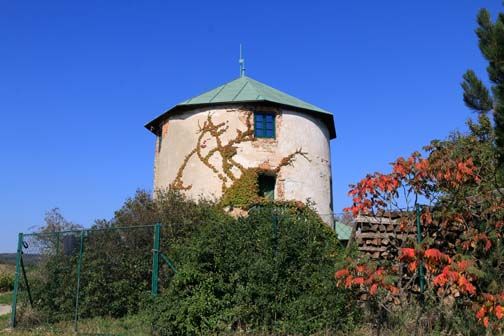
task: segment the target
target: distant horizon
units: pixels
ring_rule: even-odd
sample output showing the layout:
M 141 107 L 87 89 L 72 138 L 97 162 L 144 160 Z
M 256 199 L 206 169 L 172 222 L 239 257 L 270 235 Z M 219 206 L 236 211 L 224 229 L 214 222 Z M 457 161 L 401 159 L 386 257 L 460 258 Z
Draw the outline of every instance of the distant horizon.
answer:
M 421 148 L 433 139 L 444 139 L 454 130 L 466 131 L 465 120 L 476 115 L 464 106 L 460 84 L 463 75 L 469 67 L 486 79 L 485 62 L 479 51 L 475 34 L 477 12 L 480 7 L 488 8 L 494 17 L 504 10 L 500 1 L 474 2 L 467 0 L 456 3 L 429 1 L 419 3 L 397 2 L 385 4 L 368 1 L 346 3 L 320 2 L 255 2 L 236 5 L 229 0 L 216 8 L 209 3 L 192 2 L 170 3 L 159 1 L 127 3 L 116 1 L 79 3 L 60 1 L 39 2 L 31 1 L 4 3 L 0 25 L 6 33 L 1 38 L 3 48 L 0 65 L 0 109 L 3 119 L 0 146 L 2 155 L 1 182 L 4 192 L 0 197 L 0 253 L 15 252 L 18 232 L 42 225 L 45 212 L 57 206 L 68 220 L 89 227 L 98 219 L 109 219 L 137 189 L 152 191 L 155 138 L 143 125 L 176 104 L 239 76 L 239 44 L 243 44 L 247 75 L 291 95 L 332 112 L 335 119 L 337 138 L 331 142 L 334 211 L 339 214 L 352 200 L 347 196 L 348 186 L 371 172 L 389 170 L 388 163 Z

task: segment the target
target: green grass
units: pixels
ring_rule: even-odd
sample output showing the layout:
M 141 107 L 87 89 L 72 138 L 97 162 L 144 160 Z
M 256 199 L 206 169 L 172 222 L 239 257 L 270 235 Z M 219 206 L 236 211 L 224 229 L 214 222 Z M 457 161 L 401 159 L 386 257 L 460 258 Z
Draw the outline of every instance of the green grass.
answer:
M 10 305 L 12 301 L 12 292 L 3 292 L 5 293 L 0 293 L 0 304 L 6 305 Z
M 0 334 L 1 336 L 1 331 L 7 327 L 8 327 L 10 320 L 10 314 L 6 314 L 8 315 L 1 315 L 0 318 Z
M 151 335 L 149 325 L 139 316 L 133 316 L 120 319 L 104 318 L 106 317 L 81 320 L 79 323 L 79 335 L 117 335 L 132 336 L 136 335 L 141 336 L 146 335 Z M 30 328 L 24 328 L 20 327 L 6 333 L 4 335 L 21 336 L 29 336 L 70 335 L 74 334 L 73 325 L 73 321 L 68 321 L 49 325 L 43 325 Z M 3 335 L 2 331 L 9 326 L 9 315 L 4 316 L 0 316 L 0 335 Z

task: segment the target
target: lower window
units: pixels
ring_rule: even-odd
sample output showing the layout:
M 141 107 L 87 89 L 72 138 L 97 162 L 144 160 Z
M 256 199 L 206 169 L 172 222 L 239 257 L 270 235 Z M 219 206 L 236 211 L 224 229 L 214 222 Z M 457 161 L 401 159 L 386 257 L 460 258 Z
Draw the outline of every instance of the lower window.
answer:
M 274 199 L 274 193 L 276 181 L 276 177 L 272 175 L 260 174 L 258 177 L 259 192 L 259 196 L 262 197 L 272 200 Z

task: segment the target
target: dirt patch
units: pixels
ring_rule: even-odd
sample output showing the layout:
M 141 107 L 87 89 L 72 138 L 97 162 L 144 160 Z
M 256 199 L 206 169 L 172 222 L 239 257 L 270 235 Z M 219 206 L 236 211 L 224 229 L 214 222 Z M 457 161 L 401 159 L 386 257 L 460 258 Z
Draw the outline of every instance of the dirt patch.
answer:
M 0 316 L 2 315 L 6 315 L 11 313 L 11 306 L 9 305 L 0 305 Z

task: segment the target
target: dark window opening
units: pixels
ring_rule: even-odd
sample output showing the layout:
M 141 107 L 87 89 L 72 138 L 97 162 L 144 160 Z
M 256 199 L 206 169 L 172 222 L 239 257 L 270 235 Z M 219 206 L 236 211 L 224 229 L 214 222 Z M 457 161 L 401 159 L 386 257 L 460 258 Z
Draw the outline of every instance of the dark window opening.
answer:
M 275 138 L 275 115 L 271 113 L 265 113 L 255 112 L 254 115 L 254 133 L 256 138 Z
M 259 192 L 259 196 L 262 197 L 272 200 L 274 199 L 274 194 L 276 179 L 276 177 L 271 175 L 260 174 L 258 177 Z

